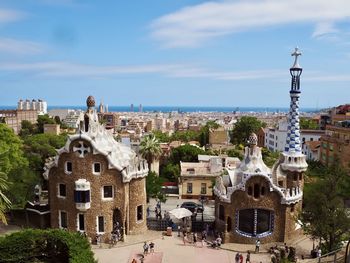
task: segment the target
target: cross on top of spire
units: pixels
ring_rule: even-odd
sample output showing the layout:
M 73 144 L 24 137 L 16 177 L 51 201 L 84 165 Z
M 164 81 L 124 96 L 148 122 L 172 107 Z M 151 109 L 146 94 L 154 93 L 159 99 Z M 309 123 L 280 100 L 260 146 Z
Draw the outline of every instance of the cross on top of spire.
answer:
M 295 56 L 295 60 L 293 65 L 292 68 L 301 68 L 301 67 L 298 62 L 298 56 L 301 56 L 302 54 L 299 50 L 297 46 L 294 51 L 291 55 L 291 56 Z

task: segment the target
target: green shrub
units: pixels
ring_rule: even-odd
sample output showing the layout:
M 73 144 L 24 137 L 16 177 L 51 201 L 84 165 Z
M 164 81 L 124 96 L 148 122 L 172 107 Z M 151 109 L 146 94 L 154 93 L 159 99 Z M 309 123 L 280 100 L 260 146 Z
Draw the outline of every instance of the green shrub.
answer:
M 96 262 L 93 255 L 90 245 L 86 238 L 85 238 L 78 233 L 73 233 L 57 229 L 48 230 L 30 229 L 24 230 L 4 237 L 0 237 L 0 263 L 10 263 L 14 262 L 19 263 L 29 262 L 72 263 L 92 263 Z

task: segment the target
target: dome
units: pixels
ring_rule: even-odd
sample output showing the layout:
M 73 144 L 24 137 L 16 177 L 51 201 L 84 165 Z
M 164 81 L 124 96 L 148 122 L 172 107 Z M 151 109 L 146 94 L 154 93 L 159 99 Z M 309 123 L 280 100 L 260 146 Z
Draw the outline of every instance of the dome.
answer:
M 95 107 L 95 101 L 94 97 L 90 95 L 90 97 L 89 95 L 86 101 L 87 106 L 88 108 Z
M 258 139 L 256 134 L 255 133 L 251 133 L 248 139 L 248 143 L 251 145 L 257 145 Z

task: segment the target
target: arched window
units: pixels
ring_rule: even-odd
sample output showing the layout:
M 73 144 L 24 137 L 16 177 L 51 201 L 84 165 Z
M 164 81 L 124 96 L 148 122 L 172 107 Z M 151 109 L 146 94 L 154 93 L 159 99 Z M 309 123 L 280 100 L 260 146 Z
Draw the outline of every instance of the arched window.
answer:
M 274 219 L 273 212 L 269 210 L 261 209 L 245 209 L 237 211 L 237 215 L 236 230 L 239 234 L 246 236 L 253 237 L 261 237 L 269 235 L 273 232 L 273 223 Z
M 265 187 L 263 185 L 261 188 L 261 195 L 264 196 L 265 194 Z
M 85 115 L 84 117 L 84 121 L 85 127 L 84 128 L 85 132 L 88 132 L 89 126 L 89 119 L 88 115 Z
M 254 184 L 254 198 L 259 198 L 260 196 L 260 185 L 258 184 Z

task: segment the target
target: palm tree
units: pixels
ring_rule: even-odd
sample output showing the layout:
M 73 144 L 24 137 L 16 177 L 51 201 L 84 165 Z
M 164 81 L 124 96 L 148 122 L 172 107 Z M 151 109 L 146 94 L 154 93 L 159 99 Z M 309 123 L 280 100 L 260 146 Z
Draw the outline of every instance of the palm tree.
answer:
M 5 224 L 7 224 L 6 216 L 5 214 L 7 209 L 10 208 L 11 204 L 10 200 L 8 199 L 4 193 L 8 188 L 7 176 L 5 172 L 0 171 L 0 222 L 2 222 Z M 2 157 L 3 159 L 3 154 L 0 154 L 0 167 L 2 167 L 2 162 L 3 164 Z
M 153 134 L 151 134 L 144 137 L 140 144 L 140 152 L 143 158 L 147 160 L 150 171 L 158 170 L 153 167 L 152 166 L 153 162 L 160 157 L 162 152 L 159 141 L 157 140 Z M 158 171 L 154 171 L 157 172 L 158 174 Z

